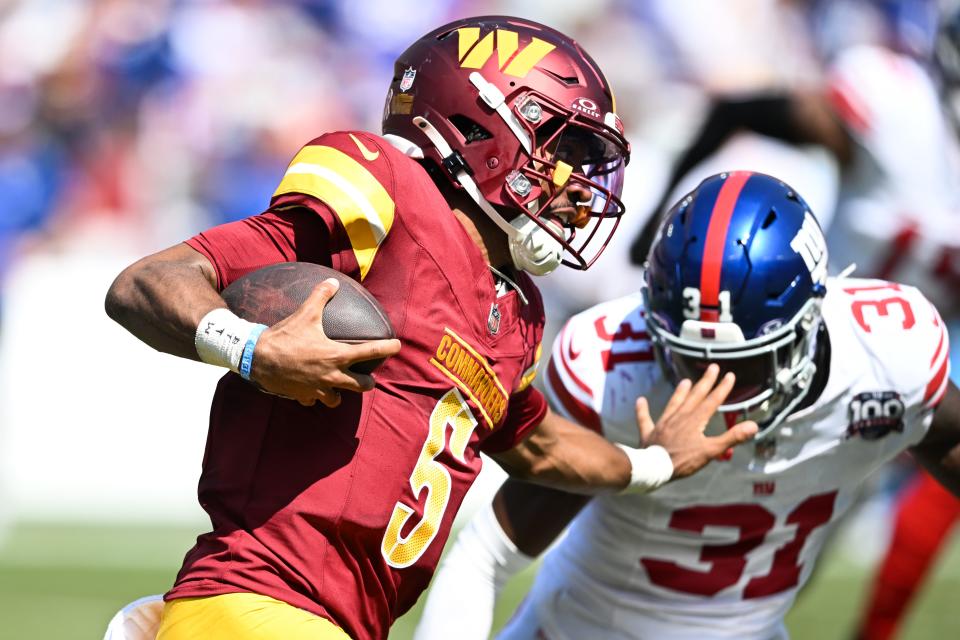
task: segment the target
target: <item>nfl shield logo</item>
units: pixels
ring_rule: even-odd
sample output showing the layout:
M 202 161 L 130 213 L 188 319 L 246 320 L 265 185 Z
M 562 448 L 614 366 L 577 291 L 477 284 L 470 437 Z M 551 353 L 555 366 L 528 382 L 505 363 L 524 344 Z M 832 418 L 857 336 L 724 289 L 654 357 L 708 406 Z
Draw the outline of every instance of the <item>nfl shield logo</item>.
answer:
M 408 91 L 413 85 L 415 78 L 417 72 L 412 67 L 408 67 L 403 73 L 403 75 L 399 87 L 402 92 Z
M 498 333 L 500 325 L 501 315 L 497 303 L 492 303 L 487 325 L 491 335 L 495 335 Z

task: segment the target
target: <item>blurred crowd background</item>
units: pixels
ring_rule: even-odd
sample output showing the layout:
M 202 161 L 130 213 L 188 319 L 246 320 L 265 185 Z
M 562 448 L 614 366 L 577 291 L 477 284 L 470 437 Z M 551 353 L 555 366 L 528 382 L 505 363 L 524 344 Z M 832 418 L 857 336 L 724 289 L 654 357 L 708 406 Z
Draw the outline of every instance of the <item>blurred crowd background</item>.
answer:
M 7 273 L 22 255 L 105 227 L 145 250 L 175 242 L 200 229 L 263 210 L 283 168 L 297 148 L 319 132 L 352 127 L 378 131 L 384 93 L 395 56 L 407 44 L 436 25 L 464 15 L 505 12 L 538 19 L 576 36 L 611 77 L 641 161 L 655 155 L 661 165 L 695 132 L 696 110 L 710 94 L 816 82 L 821 63 L 837 50 L 856 41 L 880 41 L 929 62 L 937 26 L 938 4 L 935 0 L 727 0 L 721 4 L 674 0 L 576 2 L 571 0 L 488 1 L 444 0 L 339 2 L 334 0 L 148 0 L 7 0 L 0 4 L 0 270 Z M 664 173 L 663 165 L 651 175 L 636 174 L 639 188 L 654 192 Z M 649 213 L 633 205 L 631 218 Z
M 538 20 L 576 37 L 609 75 L 634 148 L 624 199 L 629 211 L 609 253 L 586 275 L 560 269 L 543 286 L 556 324 L 571 312 L 636 288 L 635 271 L 626 258 L 632 241 L 668 186 L 673 161 L 699 130 L 707 109 L 716 96 L 799 90 L 822 85 L 825 68 L 837 53 L 858 43 L 874 43 L 911 58 L 940 84 L 934 52 L 941 23 L 959 4 L 949 0 L 528 0 L 524 2 L 461 0 L 0 0 L 0 538 L 24 522 L 171 522 L 202 526 L 203 515 L 195 501 L 208 401 L 218 373 L 203 366 L 155 354 L 113 325 L 102 312 L 102 298 L 112 278 L 133 259 L 176 243 L 205 228 L 263 211 L 288 161 L 304 143 L 323 132 L 351 127 L 377 132 L 394 59 L 405 46 L 439 24 L 468 15 L 506 13 Z M 806 196 L 829 209 L 838 179 L 836 163 L 824 156 L 813 171 L 825 189 Z M 496 477 L 477 491 L 488 492 Z

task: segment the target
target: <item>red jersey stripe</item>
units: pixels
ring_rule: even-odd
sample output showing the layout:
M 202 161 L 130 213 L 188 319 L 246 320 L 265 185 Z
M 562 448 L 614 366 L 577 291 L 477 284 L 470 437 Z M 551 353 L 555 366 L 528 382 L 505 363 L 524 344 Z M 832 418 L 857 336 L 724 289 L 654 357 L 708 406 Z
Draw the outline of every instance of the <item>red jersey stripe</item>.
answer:
M 571 337 L 568 342 L 567 337 L 569 326 L 568 324 L 561 332 L 560 339 L 560 349 L 558 354 L 565 372 L 578 387 L 589 396 L 592 397 L 593 393 L 591 388 L 573 372 L 572 368 L 567 360 L 566 355 L 569 354 L 570 359 L 576 359 L 581 354 L 573 352 Z M 566 354 L 563 350 L 566 342 Z
M 937 405 L 945 392 L 947 379 L 950 368 L 949 345 L 946 328 L 943 324 L 935 307 L 930 304 L 933 315 L 934 324 L 940 329 L 940 338 L 934 354 L 930 362 L 930 368 L 936 367 L 938 361 L 942 360 L 934 376 L 927 385 L 924 395 L 924 402 L 929 408 Z
M 945 358 L 936 374 L 926 387 L 924 395 L 924 403 L 929 407 L 935 406 L 936 402 L 930 402 L 935 399 L 939 401 L 938 395 L 943 396 L 937 393 L 945 383 L 945 379 L 949 370 L 949 358 Z
M 744 185 L 753 172 L 741 171 L 731 173 L 722 185 L 712 212 L 705 241 L 700 283 L 701 297 L 701 321 L 718 321 L 718 315 L 720 284 L 725 240 L 734 208 Z M 714 308 L 704 311 L 704 306 Z
M 583 426 L 591 429 L 598 433 L 602 433 L 601 423 L 598 414 L 590 407 L 573 396 L 565 387 L 555 365 L 555 360 L 551 359 L 547 368 L 547 384 L 554 395 L 560 402 L 569 417 Z
M 940 335 L 940 339 L 935 352 L 930 362 L 930 365 L 932 368 L 942 352 L 946 337 L 946 331 L 941 327 Z
M 866 102 L 848 82 L 841 78 L 835 77 L 831 81 L 828 91 L 828 99 L 843 121 L 860 134 L 866 133 L 871 127 L 872 116 Z
M 945 379 L 938 393 L 931 399 L 927 405 L 928 408 L 936 408 L 939 404 L 943 398 L 947 390 L 948 386 L 949 378 Z M 948 369 L 949 372 L 949 366 Z

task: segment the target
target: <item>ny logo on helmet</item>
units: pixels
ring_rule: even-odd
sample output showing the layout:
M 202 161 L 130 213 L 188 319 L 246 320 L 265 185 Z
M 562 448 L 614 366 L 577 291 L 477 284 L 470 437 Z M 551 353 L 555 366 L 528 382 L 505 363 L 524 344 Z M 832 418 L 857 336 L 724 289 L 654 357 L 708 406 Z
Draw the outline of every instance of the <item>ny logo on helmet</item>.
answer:
M 505 74 L 520 78 L 525 77 L 535 65 L 554 49 L 554 45 L 535 37 L 518 53 L 518 33 L 503 29 L 497 29 L 486 34 L 481 41 L 479 37 L 480 31 L 479 27 L 462 27 L 457 29 L 459 51 L 458 56 L 461 68 L 481 69 L 493 53 L 495 37 L 498 60 L 498 68 Z
M 801 256 L 807 268 L 810 272 L 812 282 L 816 284 L 825 284 L 827 275 L 827 254 L 825 240 L 818 224 L 810 212 L 806 212 L 802 225 L 790 243 L 791 248 Z

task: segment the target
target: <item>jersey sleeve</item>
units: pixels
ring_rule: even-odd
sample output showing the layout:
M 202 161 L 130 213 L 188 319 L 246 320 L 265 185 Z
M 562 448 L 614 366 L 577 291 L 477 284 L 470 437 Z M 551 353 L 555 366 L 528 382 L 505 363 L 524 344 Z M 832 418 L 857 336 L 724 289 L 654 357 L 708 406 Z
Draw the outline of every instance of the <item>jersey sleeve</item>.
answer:
M 901 395 L 908 415 L 913 412 L 925 415 L 937 406 L 946 392 L 950 372 L 949 339 L 946 326 L 934 305 L 915 287 L 877 280 L 852 280 L 844 283 L 843 288 L 853 321 L 861 341 L 883 366 L 884 374 Z
M 522 441 L 543 419 L 547 410 L 547 403 L 542 393 L 534 387 L 529 386 L 510 397 L 504 424 L 482 443 L 481 450 L 488 454 L 506 451 L 512 448 Z
M 921 381 L 923 387 L 922 404 L 922 409 L 932 409 L 939 405 L 946 392 L 950 377 L 949 337 L 946 326 L 933 304 L 924 299 L 928 306 L 929 316 L 928 320 L 933 327 L 928 327 L 928 336 L 924 344 L 927 354 L 932 350 L 932 355 L 929 360 L 929 364 Z M 922 294 L 916 293 L 922 298 Z
M 323 219 L 330 229 L 331 247 L 335 250 L 334 267 L 362 282 L 374 264 L 379 250 L 388 237 L 395 220 L 395 180 L 389 154 L 383 149 L 381 138 L 362 132 L 338 132 L 323 135 L 303 147 L 291 161 L 271 201 L 271 208 L 275 210 L 296 207 L 308 209 Z
M 571 318 L 555 339 L 544 385 L 551 408 L 561 415 L 616 441 L 633 438 L 636 431 L 634 406 L 637 393 L 648 393 L 651 381 L 658 379 L 649 369 L 656 366 L 646 328 L 641 297 L 635 294 L 597 305 Z
M 600 373 L 590 364 L 595 347 L 594 342 L 584 329 L 583 313 L 568 320 L 554 341 L 544 383 L 550 407 L 559 414 L 568 419 L 601 434 L 601 420 L 599 415 L 602 396 L 598 392 L 597 377 Z
M 218 289 L 222 290 L 233 281 L 249 272 L 268 265 L 291 261 L 311 262 L 336 268 L 331 262 L 330 239 L 329 229 L 320 218 L 302 210 L 271 211 L 248 218 L 211 228 L 187 240 L 186 244 L 204 255 L 213 265 L 217 278 Z

